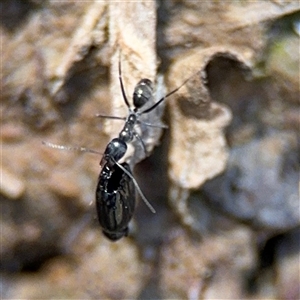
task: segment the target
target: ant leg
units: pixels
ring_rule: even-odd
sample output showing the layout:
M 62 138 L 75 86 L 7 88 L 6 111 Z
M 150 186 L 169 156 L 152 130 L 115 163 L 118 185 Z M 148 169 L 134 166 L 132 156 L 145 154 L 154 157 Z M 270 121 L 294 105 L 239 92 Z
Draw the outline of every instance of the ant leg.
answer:
M 130 106 L 127 98 L 126 95 L 124 87 L 122 78 L 121 61 L 121 52 L 119 52 L 119 61 L 118 65 L 119 73 L 119 80 L 120 84 L 123 97 L 124 100 L 128 108 L 130 108 Z
M 153 207 L 144 195 L 141 190 L 137 182 L 131 173 L 127 170 L 120 164 L 115 160 L 113 158 L 113 160 L 120 169 L 127 175 L 131 178 L 136 188 L 142 199 L 146 205 L 150 210 L 152 213 L 156 213 L 155 209 Z
M 101 118 L 113 119 L 117 120 L 121 120 L 126 121 L 126 118 L 125 117 L 111 116 L 99 114 L 97 114 L 94 116 Z
M 138 124 L 142 124 L 146 126 L 150 127 L 166 129 L 169 127 L 166 125 L 157 125 L 146 122 L 139 120 L 137 122 Z M 100 114 L 96 114 L 95 116 L 101 118 L 111 119 L 118 120 L 126 121 L 126 117 L 111 116 L 107 115 Z
M 146 155 L 146 157 L 148 153 L 146 148 L 145 144 L 142 139 L 138 133 L 134 131 L 133 134 L 136 139 L 140 142 L 144 152 Z
M 167 129 L 170 128 L 166 125 L 157 125 L 146 122 L 144 122 L 140 120 L 137 121 L 138 124 L 142 124 L 146 126 L 156 128 Z

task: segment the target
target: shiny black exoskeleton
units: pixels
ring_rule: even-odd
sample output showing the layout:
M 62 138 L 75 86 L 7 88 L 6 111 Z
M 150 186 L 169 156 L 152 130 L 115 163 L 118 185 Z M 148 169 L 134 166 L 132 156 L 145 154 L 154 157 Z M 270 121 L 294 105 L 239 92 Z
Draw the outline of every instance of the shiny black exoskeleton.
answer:
M 134 128 L 136 124 L 140 122 L 139 118 L 142 114 L 146 114 L 154 109 L 163 101 L 172 94 L 176 92 L 186 81 L 180 86 L 162 98 L 156 103 L 142 111 L 138 111 L 153 97 L 153 91 L 152 82 L 148 79 L 143 79 L 139 81 L 134 90 L 133 99 L 134 109 L 131 109 L 126 95 L 121 76 L 121 65 L 119 60 L 119 79 L 123 98 L 125 103 L 129 110 L 128 118 L 114 117 L 99 115 L 98 116 L 102 117 L 125 120 L 124 128 L 120 131 L 118 138 L 114 138 L 107 146 L 100 163 L 102 169 L 99 176 L 96 192 L 96 206 L 98 219 L 103 231 L 104 235 L 113 241 L 117 240 L 128 234 L 128 225 L 133 215 L 135 204 L 135 194 L 137 190 L 145 203 L 153 213 L 155 211 L 141 191 L 132 174 L 129 164 L 125 163 L 119 163 L 119 160 L 124 157 L 127 149 L 127 144 L 135 138 L 140 142 L 146 154 L 146 148 L 143 141 Z M 143 123 L 148 126 L 154 126 L 150 124 Z
M 99 222 L 102 228 L 104 235 L 113 241 L 117 240 L 128 234 L 128 224 L 131 219 L 132 218 L 135 206 L 135 187 L 131 170 L 128 164 L 126 163 L 119 164 L 118 161 L 125 155 L 127 148 L 126 142 L 119 138 L 114 138 L 107 146 L 100 163 L 102 167 L 98 180 L 96 192 L 96 206 Z
M 128 234 L 128 224 L 132 217 L 134 211 L 136 195 L 135 194 L 135 187 L 133 182 L 129 176 L 116 164 L 113 166 L 109 166 L 105 164 L 100 173 L 96 193 L 96 203 L 99 221 L 103 231 L 104 235 L 113 241 L 117 240 Z M 122 163 L 121 166 L 131 173 L 128 163 Z

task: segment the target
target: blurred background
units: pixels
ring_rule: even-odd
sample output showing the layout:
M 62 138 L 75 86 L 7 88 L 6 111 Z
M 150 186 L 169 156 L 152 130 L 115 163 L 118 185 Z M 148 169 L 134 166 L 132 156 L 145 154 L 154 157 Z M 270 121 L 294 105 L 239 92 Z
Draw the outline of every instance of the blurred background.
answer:
M 300 6 L 298 1 L 142 1 L 132 4 L 123 1 L 110 3 L 93 1 L 77 2 L 27 0 L 23 1 L 2 1 L 1 6 L 1 271 L 1 299 L 299 299 L 299 225 L 300 221 L 299 198 L 299 60 Z M 151 156 L 136 166 L 135 175 L 143 191 L 157 211 L 153 215 L 140 200 L 130 227 L 130 236 L 113 244 L 103 236 L 96 217 L 94 198 L 101 157 L 92 154 L 58 150 L 43 146 L 44 141 L 70 146 L 82 146 L 102 152 L 112 137 L 107 131 L 107 126 L 122 126 L 122 122 L 95 118 L 96 113 L 113 115 L 112 90 L 120 88 L 112 83 L 112 54 L 116 52 L 111 41 L 117 27 L 124 41 L 124 76 L 134 76 L 125 83 L 138 82 L 133 71 L 126 75 L 126 63 L 130 65 L 130 54 L 140 56 L 146 68 L 155 69 L 166 78 L 166 91 L 172 90 L 175 81 L 181 82 L 193 74 L 190 68 L 178 67 L 191 54 L 200 58 L 187 64 L 200 72 L 198 82 L 190 81 L 187 89 L 167 101 L 164 122 L 169 126 Z M 149 38 L 142 28 L 134 27 L 134 34 L 141 39 L 140 43 L 129 45 L 130 34 L 124 26 L 136 20 L 156 37 L 148 43 L 151 60 L 144 56 L 144 40 Z M 204 91 L 205 109 L 197 106 L 198 114 L 186 109 L 185 98 L 193 99 L 199 90 Z M 228 120 L 220 127 L 215 116 L 209 113 L 212 102 Z M 192 187 L 188 185 L 189 171 L 196 166 L 192 179 L 204 178 Z M 215 149 L 221 149 L 206 169 L 202 165 Z M 191 129 L 195 121 L 206 133 L 206 138 Z M 120 19 L 116 17 L 115 6 L 121 6 L 124 14 Z M 199 145 L 212 145 L 202 153 Z M 177 104 L 182 115 L 176 120 Z

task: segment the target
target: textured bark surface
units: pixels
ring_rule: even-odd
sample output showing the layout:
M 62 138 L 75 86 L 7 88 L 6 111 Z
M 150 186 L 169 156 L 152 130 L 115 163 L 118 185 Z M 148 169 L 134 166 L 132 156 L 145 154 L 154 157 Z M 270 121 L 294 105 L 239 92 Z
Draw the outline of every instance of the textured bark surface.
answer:
M 299 85 L 299 1 L 66 1 L 12 0 L 1 2 L 1 229 L 1 295 L 3 299 L 293 299 L 299 299 Z M 97 223 L 94 200 L 101 155 L 56 150 L 43 146 L 42 140 L 68 146 L 84 146 L 102 153 L 110 140 L 117 136 L 123 125 L 123 121 L 95 118 L 96 113 L 124 117 L 128 112 L 121 93 L 118 75 L 119 55 L 121 59 L 123 82 L 130 103 L 134 87 L 141 78 L 150 78 L 156 85 L 155 101 L 179 86 L 188 78 L 188 82 L 166 101 L 166 122 L 170 128 L 165 133 L 161 147 L 135 168 L 135 175 L 142 190 L 157 212 L 154 216 L 143 203 L 137 207 L 128 238 L 112 243 L 104 238 Z M 149 152 L 160 142 L 161 128 L 138 126 L 138 130 Z M 133 166 L 146 157 L 138 141 L 134 141 L 126 158 Z M 160 125 L 164 104 L 145 117 L 144 121 Z M 159 74 L 165 76 L 165 82 L 157 80 Z

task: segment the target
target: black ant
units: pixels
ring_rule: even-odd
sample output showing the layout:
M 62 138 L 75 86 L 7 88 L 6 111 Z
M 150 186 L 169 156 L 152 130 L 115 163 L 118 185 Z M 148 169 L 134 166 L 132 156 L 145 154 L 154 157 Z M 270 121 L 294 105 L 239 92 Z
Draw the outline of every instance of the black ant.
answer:
M 110 239 L 114 241 L 128 235 L 128 224 L 133 215 L 135 204 L 135 187 L 145 203 L 154 214 L 156 212 L 143 194 L 132 174 L 129 164 L 125 163 L 121 164 L 117 162 L 125 155 L 127 148 L 127 143 L 131 142 L 134 137 L 139 140 L 145 153 L 147 152 L 143 141 L 137 132 L 133 128 L 138 123 L 142 123 L 147 126 L 156 126 L 151 124 L 140 121 L 139 117 L 144 114 L 151 112 L 153 110 L 168 97 L 180 89 L 187 81 L 187 80 L 180 86 L 163 97 L 153 105 L 141 111 L 140 110 L 153 96 L 153 86 L 151 80 L 145 78 L 139 81 L 134 89 L 133 98 L 134 110 L 130 106 L 125 91 L 122 79 L 121 70 L 121 63 L 119 59 L 119 80 L 124 101 L 129 110 L 127 118 L 114 117 L 99 115 L 96 116 L 125 120 L 124 128 L 120 131 L 118 138 L 114 138 L 107 146 L 100 163 L 102 169 L 98 179 L 96 194 L 96 204 L 99 221 L 105 235 Z
M 122 79 L 121 63 L 119 58 L 119 80 L 124 101 L 129 110 L 129 114 L 126 118 L 100 115 L 96 115 L 99 117 L 123 120 L 125 121 L 124 127 L 120 132 L 118 138 L 115 138 L 108 143 L 103 156 L 100 162 L 102 169 L 99 175 L 96 191 L 96 208 L 99 222 L 106 237 L 113 241 L 119 240 L 121 238 L 128 235 L 128 225 L 133 215 L 135 207 L 135 191 L 137 190 L 142 199 L 151 211 L 155 213 L 154 209 L 143 194 L 131 171 L 129 164 L 125 162 L 118 163 L 124 156 L 127 150 L 127 143 L 131 142 L 135 137 L 140 143 L 145 153 L 147 152 L 144 142 L 134 128 L 136 124 L 143 124 L 147 126 L 158 127 L 164 127 L 142 122 L 139 117 L 152 111 L 166 99 L 180 89 L 189 79 L 185 80 L 182 85 L 167 94 L 151 106 L 143 110 L 139 110 L 153 97 L 153 86 L 151 80 L 145 78 L 139 81 L 134 89 L 133 98 L 134 109 L 131 108 L 126 95 Z M 96 151 L 82 147 L 69 147 L 56 145 L 44 142 L 47 146 L 60 149 L 77 150 L 86 152 L 99 153 Z

